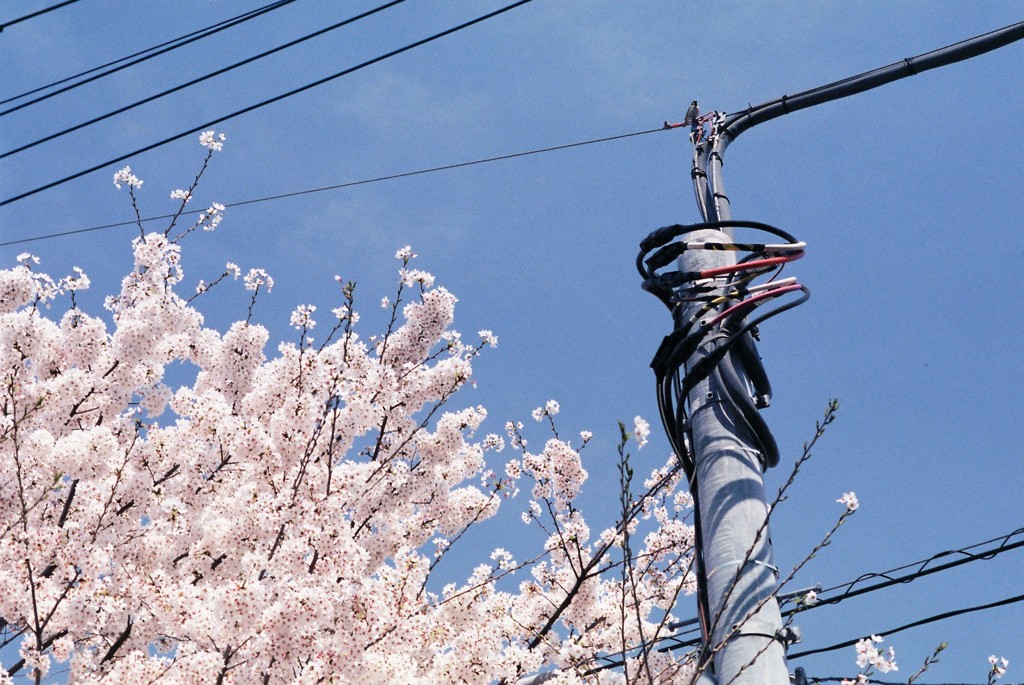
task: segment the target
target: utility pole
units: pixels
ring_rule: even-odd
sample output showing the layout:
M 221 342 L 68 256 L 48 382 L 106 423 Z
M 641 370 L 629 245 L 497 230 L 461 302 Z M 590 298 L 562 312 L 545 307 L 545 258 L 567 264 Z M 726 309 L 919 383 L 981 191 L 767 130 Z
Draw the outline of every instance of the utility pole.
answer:
M 720 683 L 732 682 L 771 685 L 786 685 L 789 681 L 782 643 L 777 638 L 782 627 L 780 609 L 773 595 L 778 579 L 767 528 L 766 499 L 762 473 L 770 458 L 745 423 L 736 421 L 737 411 L 721 373 L 712 372 L 689 392 L 692 449 L 695 459 L 694 490 L 700 492 L 695 505 L 700 507 L 703 583 L 707 597 L 707 632 L 705 648 L 723 645 L 713 657 L 713 670 Z M 722 159 L 709 140 L 697 142 L 693 164 L 695 191 L 704 194 L 705 221 L 724 222 L 732 219 L 729 202 L 715 169 L 720 170 Z M 735 264 L 735 252 L 689 250 L 679 259 L 680 270 L 697 272 Z M 733 243 L 732 230 L 706 229 L 691 237 L 695 242 Z M 706 337 L 687 367 L 710 355 L 724 344 L 720 332 Z M 728 350 L 720 363 L 731 364 L 743 376 L 749 375 L 735 350 Z M 705 177 L 698 173 L 706 160 L 711 172 Z
M 730 115 L 713 112 L 701 116 L 694 101 L 685 122 L 665 127 L 690 126 L 694 151 L 691 174 L 703 224 L 669 226 L 653 232 L 642 243 L 637 263 L 646 289 L 660 298 L 672 312 L 675 331 L 665 338 L 653 362 L 663 425 L 689 479 L 694 498 L 699 612 L 704 644 L 699 662 L 705 671 L 698 683 L 729 685 L 788 685 L 790 679 L 784 650 L 798 635 L 783 627 L 776 598 L 778 572 L 773 562 L 762 472 L 779 461 L 777 447 L 758 411 L 768 404 L 772 392 L 754 345 L 757 324 L 808 299 L 808 290 L 791 279 L 776 279 L 778 267 L 803 256 L 803 244 L 784 231 L 756 222 L 734 221 L 722 177 L 723 156 L 729 144 L 743 131 L 776 117 L 861 92 L 918 73 L 980 55 L 1024 38 L 1024 21 L 1010 26 L 818 88 L 773 100 Z M 774 242 L 736 242 L 735 228 L 771 234 Z M 755 285 L 755 279 L 771 274 L 769 281 Z M 775 309 L 753 316 L 771 302 Z M 675 261 L 677 271 L 663 271 Z
M 660 297 L 673 312 L 675 331 L 667 337 L 652 365 L 657 376 L 662 417 L 676 452 L 683 461 L 695 502 L 700 620 L 705 645 L 700 661 L 706 672 L 704 682 L 785 685 L 790 681 L 784 653 L 786 635 L 774 593 L 779 582 L 769 539 L 763 470 L 778 462 L 778 450 L 757 410 L 770 402 L 771 390 L 754 345 L 755 325 L 766 317 L 749 318 L 757 307 L 794 292 L 802 296 L 767 316 L 807 300 L 807 290 L 790 279 L 757 286 L 752 281 L 803 255 L 802 244 L 786 233 L 760 223 L 733 221 L 721 176 L 722 158 L 718 147 L 724 117 L 713 112 L 690 124 L 694 151 L 691 173 L 703 224 L 661 228 L 644 241 L 639 267 L 646 278 L 644 287 Z M 769 231 L 773 240 L 764 244 L 736 243 L 735 228 Z M 678 254 L 678 271 L 657 274 Z

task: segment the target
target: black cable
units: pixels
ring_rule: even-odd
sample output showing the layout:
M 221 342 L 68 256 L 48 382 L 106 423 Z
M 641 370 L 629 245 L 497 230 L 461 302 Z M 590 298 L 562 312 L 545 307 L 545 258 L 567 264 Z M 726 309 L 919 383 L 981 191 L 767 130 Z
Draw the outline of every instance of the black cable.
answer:
M 819 598 L 815 604 L 801 605 L 783 614 L 787 615 L 803 612 L 822 605 L 835 604 L 850 598 L 900 584 L 907 584 L 919 578 L 981 560 L 989 560 L 1004 552 L 1024 547 L 1024 528 L 1020 528 L 1008 534 L 960 549 L 940 552 L 927 559 L 876 573 L 863 574 L 852 581 L 824 589 L 821 594 L 826 594 L 842 588 L 848 588 L 843 594 L 830 598 Z M 861 588 L 853 589 L 856 584 L 872 578 L 883 578 L 886 580 Z M 1002 541 L 996 548 L 975 554 L 969 551 L 998 541 Z M 928 565 L 941 558 L 954 555 L 963 555 L 962 558 L 933 566 Z M 890 574 L 916 567 L 916 572 L 895 577 Z M 1022 537 L 1018 541 L 1011 543 L 1013 537 Z
M 826 599 L 819 597 L 814 604 L 803 604 L 782 612 L 783 617 L 838 603 L 855 595 L 869 593 L 899 583 L 908 583 L 922 576 L 942 571 L 976 561 L 989 560 L 1002 553 L 1024 546 L 1024 527 L 1007 534 L 958 549 L 942 551 L 924 559 L 881 572 L 864 574 L 853 580 L 820 591 L 826 593 L 844 587 L 851 587 L 865 578 L 886 577 L 887 581 L 835 597 Z M 703 640 L 699 637 L 683 640 L 682 636 L 698 632 L 696 627 L 659 638 L 658 642 L 672 641 L 673 644 L 658 648 L 663 651 L 672 651 L 697 645 Z M 1022 596 L 987 605 L 947 613 L 905 626 L 904 629 L 978 610 L 996 607 L 1022 600 Z M 949 555 L 966 555 L 962 559 L 929 568 L 925 568 L 933 561 Z M 917 573 L 907 576 L 893 578 L 888 574 L 914 567 L 919 567 Z M 974 554 L 969 551 L 994 543 L 1001 542 L 997 547 Z M 602 670 L 615 667 L 622 662 L 612 661 L 596 670 Z M 835 647 L 835 649 L 856 644 L 855 640 Z M 1015 537 L 1023 537 L 1015 543 L 1009 543 Z M 802 653 L 789 656 L 787 658 L 804 655 Z M 887 631 L 884 635 L 897 631 Z
M 694 556 L 696 560 L 697 588 L 698 625 L 703 634 L 710 634 L 712 621 L 712 617 L 709 594 L 707 586 L 707 574 L 706 565 L 701 552 L 703 548 L 703 534 L 700 513 L 700 495 L 699 490 L 696 486 L 696 480 L 691 479 L 691 490 L 693 501 L 694 522 L 693 526 L 694 532 Z M 703 654 L 699 662 L 704 660 Z
M 1024 594 L 994 602 L 941 613 L 894 628 L 884 631 L 875 631 L 871 633 L 886 636 L 931 623 L 979 611 L 986 610 L 1024 601 Z M 799 652 L 787 655 L 787 659 L 790 660 L 814 654 L 837 650 L 846 647 L 853 646 L 867 635 L 862 637 L 846 641 L 825 647 Z
M 346 188 L 476 165 L 528 156 L 628 138 L 663 131 L 664 127 L 599 138 L 485 158 L 353 181 L 239 201 L 224 204 L 226 208 L 259 203 L 321 192 Z M 112 228 L 135 225 L 139 222 L 145 223 L 158 220 L 171 218 L 177 214 L 166 214 L 134 220 L 112 223 L 1 242 L 0 247 L 74 235 Z M 183 216 L 201 213 L 207 210 L 189 210 L 178 214 Z
M 744 364 L 745 371 L 754 389 L 754 401 L 758 408 L 769 407 L 773 394 L 772 386 L 753 341 L 753 336 L 743 336 L 738 342 L 737 351 Z
M 78 178 L 90 173 L 195 133 L 232 118 L 255 110 L 318 86 L 366 67 L 482 22 L 528 3 L 533 0 L 517 0 L 517 1 L 484 15 L 387 53 L 349 68 L 274 97 L 267 99 L 182 132 L 131 152 L 1 201 L 1 207 Z
M 697 362 L 689 369 L 683 379 L 681 395 L 685 397 L 702 379 L 706 377 L 724 356 L 729 353 L 732 347 L 740 337 L 747 334 L 766 320 L 806 302 L 811 295 L 807 288 L 800 286 L 801 296 L 797 299 L 779 306 L 753 319 L 747 321 L 734 333 L 727 338 L 725 343 Z
M 802 245 L 789 233 L 760 222 L 726 221 L 663 227 L 651 233 L 640 244 L 641 249 L 636 261 L 638 270 L 644 278 L 642 288 L 656 295 L 676 313 L 674 332 L 664 339 L 651 365 L 659 379 L 686 371 L 676 395 L 680 407 L 691 389 L 711 372 L 737 342 L 763 321 L 805 301 L 809 295 L 807 289 L 800 286 L 803 296 L 794 302 L 778 307 L 759 317 L 746 321 L 749 310 L 741 309 L 730 314 L 725 321 L 715 324 L 711 313 L 731 301 L 743 302 L 751 273 L 758 275 L 776 270 L 776 266 L 759 266 L 748 271 L 739 268 L 723 285 L 701 288 L 696 281 L 707 281 L 709 272 L 689 272 L 671 271 L 661 275 L 656 270 L 665 266 L 689 249 L 721 249 L 751 251 L 739 264 L 769 257 L 764 244 L 723 242 L 690 244 L 670 241 L 700 230 L 742 227 L 764 231 L 788 241 L 792 249 L 781 249 L 771 254 L 795 256 L 802 252 Z M 765 455 L 768 464 L 774 463 L 777 454 L 771 447 L 775 444 L 762 421 L 747 417 L 750 427 L 768 450 Z M 691 364 L 690 359 L 704 342 L 716 337 L 725 341 L 706 357 Z M 690 315 L 686 321 L 679 320 L 679 307 L 683 302 L 706 300 L 706 305 L 690 308 Z M 751 344 L 745 344 L 742 354 L 744 364 L 756 367 L 760 363 Z M 754 368 L 759 381 L 756 388 L 759 397 L 771 391 L 767 376 Z M 685 298 L 680 300 L 678 289 L 686 287 Z M 752 396 L 751 404 L 767 403 Z
M 747 387 L 741 380 L 736 368 L 734 354 L 726 354 L 716 368 L 719 383 L 718 387 L 722 387 L 728 395 L 731 404 L 739 410 L 739 417 L 747 428 L 751 443 L 762 456 L 762 463 L 768 467 L 777 465 L 781 459 L 777 443 Z M 738 341 L 736 352 L 742 343 Z
M 64 1 L 54 5 L 31 13 L 7 22 L 0 25 L 0 32 L 2 32 L 5 28 L 52 11 L 79 1 L 80 0 L 64 0 Z
M 0 153 L 0 159 L 2 159 L 102 121 L 131 110 L 225 73 L 329 32 L 353 23 L 401 3 L 406 0 L 392 0 L 377 7 L 276 47 L 173 87 L 70 127 L 10 150 Z M 5 112 L 0 112 L 0 116 L 6 113 L 30 104 L 30 102 Z
M 907 584 L 922 577 L 954 568 L 977 561 L 990 560 L 1002 553 L 1024 547 L 1024 528 L 1020 528 L 1007 534 L 955 550 L 948 550 L 937 553 L 928 558 L 883 571 L 863 574 L 853 580 L 821 590 L 814 604 L 802 604 L 782 612 L 782 616 L 786 617 L 825 606 L 837 604 L 847 599 L 887 588 L 899 584 Z M 854 590 L 856 584 L 870 578 L 885 578 L 884 581 Z M 942 564 L 928 566 L 940 558 L 963 554 L 961 558 Z M 841 588 L 848 588 L 847 592 L 834 597 L 827 598 L 819 596 Z M 677 640 L 678 644 L 670 648 L 674 649 L 697 644 L 700 640 L 681 641 Z M 970 551 L 996 542 L 1000 543 L 997 547 L 975 553 Z M 916 572 L 894 577 L 894 573 L 916 567 Z M 694 631 L 685 631 L 669 637 L 677 637 Z M 1021 537 L 1015 542 L 1009 542 L 1015 537 Z
M 663 267 L 684 251 L 682 249 L 667 260 L 662 261 L 652 266 L 656 258 L 655 254 L 645 260 L 644 254 L 658 248 L 663 248 L 675 238 L 702 230 L 732 228 L 747 228 L 769 233 L 792 243 L 797 243 L 795 236 L 772 225 L 757 221 L 729 220 L 686 225 L 676 224 L 654 230 L 640 242 L 641 253 L 637 260 L 637 267 L 643 277 L 649 277 L 653 269 Z M 734 248 L 749 251 L 761 250 L 761 246 L 752 246 L 748 247 L 737 243 Z M 647 270 L 641 265 L 646 262 Z
M 940 552 L 926 559 L 882 572 L 865 574 L 851 581 L 820 591 L 826 593 L 844 587 L 852 590 L 836 597 L 826 598 L 819 597 L 814 604 L 803 604 L 782 612 L 783 618 L 824 606 L 836 604 L 849 598 L 887 588 L 896 584 L 907 584 L 921 577 L 960 566 L 964 564 L 982 560 L 989 560 L 1002 553 L 1024 546 L 1024 539 L 1011 544 L 1009 540 L 1024 533 L 1022 528 L 1002 536 L 959 549 Z M 855 584 L 865 579 L 882 576 L 886 581 L 856 590 L 851 589 Z M 928 564 L 940 558 L 963 553 L 963 558 L 928 568 Z M 684 641 L 676 639 L 676 644 L 667 648 L 672 650 L 698 644 L 701 639 L 695 639 Z M 968 551 L 1001 540 L 999 547 L 976 554 L 972 554 Z M 918 572 L 891 578 L 890 574 L 913 567 L 919 567 Z M 685 631 L 664 639 L 674 638 L 694 631 Z
M 112 61 L 2 100 L 0 104 L 5 104 L 115 65 L 122 65 L 4 111 L 0 111 L 0 116 L 5 115 L 106 76 L 135 65 L 207 37 L 294 2 L 296 0 L 279 0 L 228 19 Z M 128 62 L 138 57 L 142 58 Z
M 968 59 L 1005 46 L 1024 38 L 1024 22 L 1019 22 L 999 29 L 853 76 L 814 88 L 749 107 L 726 117 L 723 128 L 725 143 L 729 143 L 746 130 L 758 124 L 792 112 L 866 91 L 905 77 Z

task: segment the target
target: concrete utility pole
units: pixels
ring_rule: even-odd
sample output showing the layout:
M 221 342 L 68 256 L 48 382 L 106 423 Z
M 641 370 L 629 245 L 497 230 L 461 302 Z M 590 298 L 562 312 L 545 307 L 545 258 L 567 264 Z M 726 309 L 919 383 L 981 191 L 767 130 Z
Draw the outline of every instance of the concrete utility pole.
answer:
M 767 102 L 727 116 L 711 112 L 698 120 L 699 109 L 694 101 L 685 122 L 667 127 L 690 125 L 694 151 L 692 174 L 702 224 L 661 228 L 642 242 L 638 264 L 645 288 L 661 298 L 673 313 L 675 332 L 666 338 L 652 364 L 658 381 L 661 413 L 668 435 L 689 477 L 696 508 L 698 598 L 704 646 L 701 659 L 709 666 L 699 683 L 727 685 L 787 685 L 790 681 L 784 649 L 796 636 L 783 628 L 775 593 L 778 579 L 769 542 L 763 470 L 779 460 L 775 444 L 756 410 L 767 405 L 771 390 L 751 340 L 754 323 L 806 300 L 806 288 L 781 282 L 752 287 L 753 277 L 770 271 L 757 265 L 780 264 L 801 257 L 803 244 L 778 229 L 751 222 L 734 222 L 721 175 L 725 149 L 742 131 L 784 114 L 872 89 L 892 81 L 982 54 L 1024 38 L 1023 22 L 827 85 Z M 732 228 L 738 225 L 771 232 L 789 242 L 771 245 L 736 244 Z M 756 319 L 747 319 L 763 302 L 800 290 L 805 296 Z M 677 271 L 657 273 L 678 257 Z M 740 251 L 751 255 L 737 261 Z
M 762 473 L 770 458 L 745 422 L 740 420 L 720 373 L 711 373 L 688 393 L 692 452 L 694 456 L 694 490 L 699 492 L 696 502 L 701 527 L 703 583 L 707 589 L 706 650 L 722 645 L 713 656 L 713 671 L 719 683 L 785 685 L 790 682 L 782 643 L 778 638 L 783 623 L 774 593 L 778 580 L 768 534 L 766 502 Z M 729 202 L 721 181 L 721 156 L 714 144 L 718 139 L 713 131 L 711 140 L 697 143 L 693 163 L 695 190 L 707 222 L 726 222 L 732 219 Z M 688 250 L 678 259 L 681 272 L 701 272 L 736 264 L 736 252 L 721 250 Z M 710 228 L 687 234 L 687 242 L 729 244 L 735 242 L 731 230 Z M 711 335 L 700 345 L 688 363 L 687 368 L 714 353 L 724 343 L 722 335 Z M 735 368 L 743 378 L 748 375 L 743 361 L 735 350 L 728 350 L 722 362 Z M 698 301 L 683 312 L 683 320 L 688 320 L 701 305 Z M 685 292 L 685 297 L 693 297 L 699 282 Z M 723 277 L 716 285 L 725 285 Z
M 694 151 L 692 173 L 697 201 L 705 223 L 661 228 L 642 242 L 638 267 L 645 278 L 644 287 L 662 299 L 673 313 L 675 331 L 666 338 L 652 363 L 657 378 L 660 414 L 694 495 L 699 614 L 704 646 L 699 662 L 705 671 L 702 682 L 777 684 L 789 683 L 783 649 L 793 632 L 784 630 L 777 600 L 778 573 L 772 561 L 762 472 L 779 461 L 778 449 L 758 410 L 770 401 L 771 389 L 753 342 L 756 324 L 807 299 L 807 290 L 793 279 L 772 279 L 755 286 L 754 279 L 776 273 L 781 266 L 802 256 L 804 245 L 786 232 L 758 222 L 733 221 L 721 176 L 722 115 L 713 112 L 690 124 Z M 773 239 L 766 243 L 736 242 L 732 232 L 736 227 L 767 234 Z M 754 312 L 765 304 L 799 291 L 801 297 L 754 317 Z M 678 271 L 658 272 L 678 259 Z M 711 132 L 706 136 L 704 126 L 711 122 Z

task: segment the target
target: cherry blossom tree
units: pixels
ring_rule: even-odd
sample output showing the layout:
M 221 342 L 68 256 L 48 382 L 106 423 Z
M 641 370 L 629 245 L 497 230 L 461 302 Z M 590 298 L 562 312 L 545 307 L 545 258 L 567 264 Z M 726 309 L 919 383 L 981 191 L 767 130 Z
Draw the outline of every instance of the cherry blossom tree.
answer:
M 0 275 L 0 608 L 4 643 L 21 650 L 17 663 L 5 663 L 0 679 L 26 675 L 37 682 L 62 669 L 73 682 L 511 682 L 544 671 L 552 682 L 578 682 L 595 668 L 595 655 L 618 654 L 626 659 L 625 672 L 603 673 L 600 681 L 677 681 L 693 672 L 688 657 L 634 650 L 661 633 L 678 596 L 692 591 L 690 501 L 672 458 L 633 495 L 624 432 L 622 520 L 593 536 L 575 501 L 587 476 L 580 453 L 591 435 L 565 440 L 555 430 L 556 401 L 534 412 L 551 430 L 538 451 L 528 448 L 523 424 L 508 423 L 505 436 L 478 433 L 488 412 L 481 406 L 456 406 L 455 394 L 471 379 L 473 360 L 498 340 L 489 330 L 470 343 L 452 328 L 456 297 L 412 264 L 411 248 L 398 250 L 398 283 L 386 329 L 368 337 L 359 332 L 354 283 L 339 283 L 338 307 L 318 321 L 315 306 L 299 305 L 290 317 L 299 339 L 268 352 L 269 331 L 251 319 L 257 298 L 274 286 L 268 273 L 227 264 L 220 278 L 187 290 L 181 260 L 183 237 L 218 225 L 225 209 L 215 202 L 189 226 L 180 223 L 204 170 L 225 139 L 206 131 L 204 166 L 189 188 L 170 193 L 179 209 L 163 231 L 144 233 L 136 193 L 143 183 L 128 166 L 113 177 L 117 187 L 126 187 L 141 229 L 133 242 L 134 267 L 99 314 L 81 310 L 75 294 L 90 286 L 85 272 L 55 280 L 27 253 Z M 473 573 L 459 583 L 436 577 L 438 565 L 470 528 L 486 521 L 522 486 L 531 492 L 523 521 L 541 530 L 546 540 L 530 559 L 516 560 L 506 549 L 485 550 Z M 202 301 L 240 277 L 251 298 L 247 315 L 221 332 L 205 327 Z M 194 367 L 194 382 L 175 385 L 168 377 L 173 363 Z M 627 542 L 644 519 L 649 530 L 641 544 Z M 649 429 L 639 416 L 633 431 L 642 445 Z M 309 333 L 316 325 L 329 332 L 316 346 Z

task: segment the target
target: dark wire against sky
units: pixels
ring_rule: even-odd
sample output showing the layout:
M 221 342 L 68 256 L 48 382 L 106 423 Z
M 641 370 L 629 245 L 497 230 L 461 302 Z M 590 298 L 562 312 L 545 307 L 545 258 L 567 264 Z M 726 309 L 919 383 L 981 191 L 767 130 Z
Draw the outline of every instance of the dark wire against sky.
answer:
M 4 206 L 58 186 L 137 155 L 157 148 L 174 141 L 209 128 L 215 125 L 319 86 L 367 67 L 470 27 L 526 4 L 533 0 L 518 0 L 499 9 L 409 44 L 328 76 L 214 119 L 156 142 L 77 172 L 0 201 L 0 206 Z M 384 6 L 352 17 L 349 21 L 355 21 L 364 16 L 382 10 Z
M 341 189 L 472 166 L 493 162 L 507 160 L 639 136 L 671 129 L 660 127 L 651 129 L 524 151 L 438 166 L 347 182 L 226 203 L 223 205 L 228 208 L 260 203 L 327 191 Z M 1 247 L 92 232 L 105 229 L 134 225 L 173 217 L 175 214 L 166 214 L 129 221 L 124 221 L 21 238 L 0 243 Z M 179 214 L 186 215 L 197 214 L 206 210 L 189 210 Z

